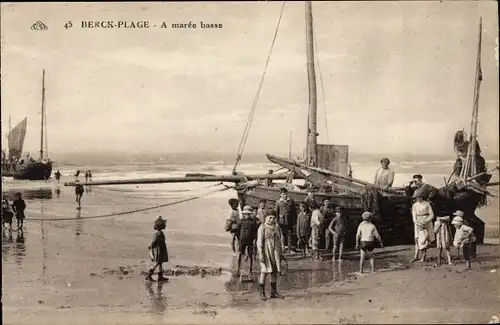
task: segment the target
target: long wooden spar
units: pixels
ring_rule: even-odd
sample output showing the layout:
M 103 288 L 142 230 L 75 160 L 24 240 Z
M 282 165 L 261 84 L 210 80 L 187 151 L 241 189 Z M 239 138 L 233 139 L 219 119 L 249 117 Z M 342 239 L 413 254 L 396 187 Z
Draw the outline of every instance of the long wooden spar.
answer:
M 189 174 L 183 177 L 144 178 L 119 180 L 107 180 L 87 182 L 81 182 L 80 185 L 122 185 L 143 184 L 176 183 L 199 182 L 222 182 L 243 183 L 252 180 L 264 180 L 268 179 L 273 180 L 286 180 L 289 174 L 283 174 L 249 175 L 240 174 L 234 175 L 219 175 Z M 77 182 L 65 182 L 64 186 L 75 186 Z M 301 177 L 293 177 L 297 179 Z

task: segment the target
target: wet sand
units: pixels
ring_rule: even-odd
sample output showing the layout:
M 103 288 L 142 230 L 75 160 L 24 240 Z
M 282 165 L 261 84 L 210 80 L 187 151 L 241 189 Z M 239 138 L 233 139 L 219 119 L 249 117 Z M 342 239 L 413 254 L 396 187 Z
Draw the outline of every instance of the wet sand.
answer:
M 157 210 L 112 218 L 65 221 L 26 221 L 23 236 L 18 232 L 3 235 L 2 249 L 3 261 L 3 320 L 5 324 L 143 324 L 166 323 L 432 323 L 483 323 L 500 314 L 499 269 L 499 246 L 495 244 L 480 245 L 471 271 L 464 271 L 464 265 L 433 267 L 434 262 L 408 264 L 413 252 L 411 247 L 391 247 L 378 250 L 376 264 L 378 271 L 374 274 L 357 276 L 358 252 L 347 252 L 344 262 L 303 260 L 298 256 L 289 256 L 289 273 L 279 278 L 279 289 L 286 299 L 259 301 L 256 272 L 253 283 L 240 283 L 230 272 L 236 260 L 229 248 L 229 235 L 222 231 L 227 199 L 231 194 L 224 192 L 214 196 Z M 28 218 L 83 217 L 149 206 L 179 199 L 172 197 L 167 200 L 119 199 L 96 189 L 84 196 L 82 209 L 79 213 L 75 208 L 73 192 L 61 186 L 62 193 L 49 200 L 29 200 Z M 151 238 L 153 221 L 159 213 L 168 219 L 167 234 L 171 262 L 164 266 L 175 271 L 168 283 L 145 283 L 143 274 L 150 266 L 146 249 Z M 478 214 L 487 222 L 487 234 L 498 234 L 498 199 Z M 189 273 L 182 266 L 199 267 L 198 271 Z M 429 256 L 434 258 L 436 249 L 431 249 Z

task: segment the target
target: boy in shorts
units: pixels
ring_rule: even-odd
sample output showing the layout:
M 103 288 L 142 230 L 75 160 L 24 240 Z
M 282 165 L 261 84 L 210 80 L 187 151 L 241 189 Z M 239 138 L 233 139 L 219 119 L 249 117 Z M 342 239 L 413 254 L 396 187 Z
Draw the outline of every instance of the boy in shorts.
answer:
M 242 211 L 243 219 L 237 221 L 237 232 L 239 236 L 239 247 L 238 264 L 237 269 L 236 276 L 240 276 L 240 272 L 242 259 L 246 252 L 249 259 L 249 274 L 253 273 L 252 272 L 254 256 L 254 242 L 257 237 L 257 233 L 258 227 L 256 219 L 253 216 L 253 209 L 249 206 L 245 206 Z
M 384 247 L 383 246 L 382 240 L 375 226 L 371 223 L 372 213 L 370 212 L 365 212 L 361 215 L 363 220 L 358 227 L 357 231 L 356 240 L 356 249 L 360 249 L 360 273 L 363 274 L 363 266 L 365 257 L 370 259 L 371 271 L 373 273 L 375 269 L 374 264 L 374 260 L 373 251 L 375 247 L 375 240 L 379 241 L 380 247 Z

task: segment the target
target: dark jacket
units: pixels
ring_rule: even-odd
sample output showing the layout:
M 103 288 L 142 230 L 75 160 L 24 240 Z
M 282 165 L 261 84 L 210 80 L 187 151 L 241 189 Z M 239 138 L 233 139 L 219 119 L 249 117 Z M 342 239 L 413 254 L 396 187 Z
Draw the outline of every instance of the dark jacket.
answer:
M 295 203 L 293 199 L 289 198 L 287 200 L 283 200 L 280 198 L 276 203 L 275 209 L 277 213 L 278 217 L 278 221 L 280 225 L 285 225 L 291 227 L 296 224 L 297 214 L 296 207 Z
M 257 237 L 257 229 L 258 231 L 257 220 L 254 218 L 249 218 L 247 219 L 239 219 L 237 222 L 237 232 L 240 243 L 248 245 L 252 245 L 254 241 Z

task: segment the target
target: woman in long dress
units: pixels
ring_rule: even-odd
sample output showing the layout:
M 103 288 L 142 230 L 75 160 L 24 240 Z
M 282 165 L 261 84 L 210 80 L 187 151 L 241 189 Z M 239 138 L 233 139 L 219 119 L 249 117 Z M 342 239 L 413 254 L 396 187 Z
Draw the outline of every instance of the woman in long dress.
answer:
M 280 228 L 276 223 L 276 215 L 267 215 L 265 221 L 265 223 L 260 225 L 258 229 L 257 242 L 257 247 L 259 256 L 261 272 L 259 280 L 261 291 L 261 299 L 266 301 L 265 286 L 265 282 L 267 274 L 271 274 L 271 291 L 270 298 L 284 298 L 277 291 L 277 277 L 279 272 L 281 272 L 281 261 L 284 260 L 282 241 L 282 234 Z
M 426 253 L 429 246 L 435 240 L 434 229 L 432 222 L 434 218 L 434 214 L 430 203 L 424 200 L 422 191 L 416 190 L 413 196 L 416 200 L 412 207 L 412 214 L 414 225 L 415 247 L 415 253 L 414 258 L 411 262 L 417 261 L 420 250 L 423 253 L 420 261 L 424 262 L 426 259 Z

